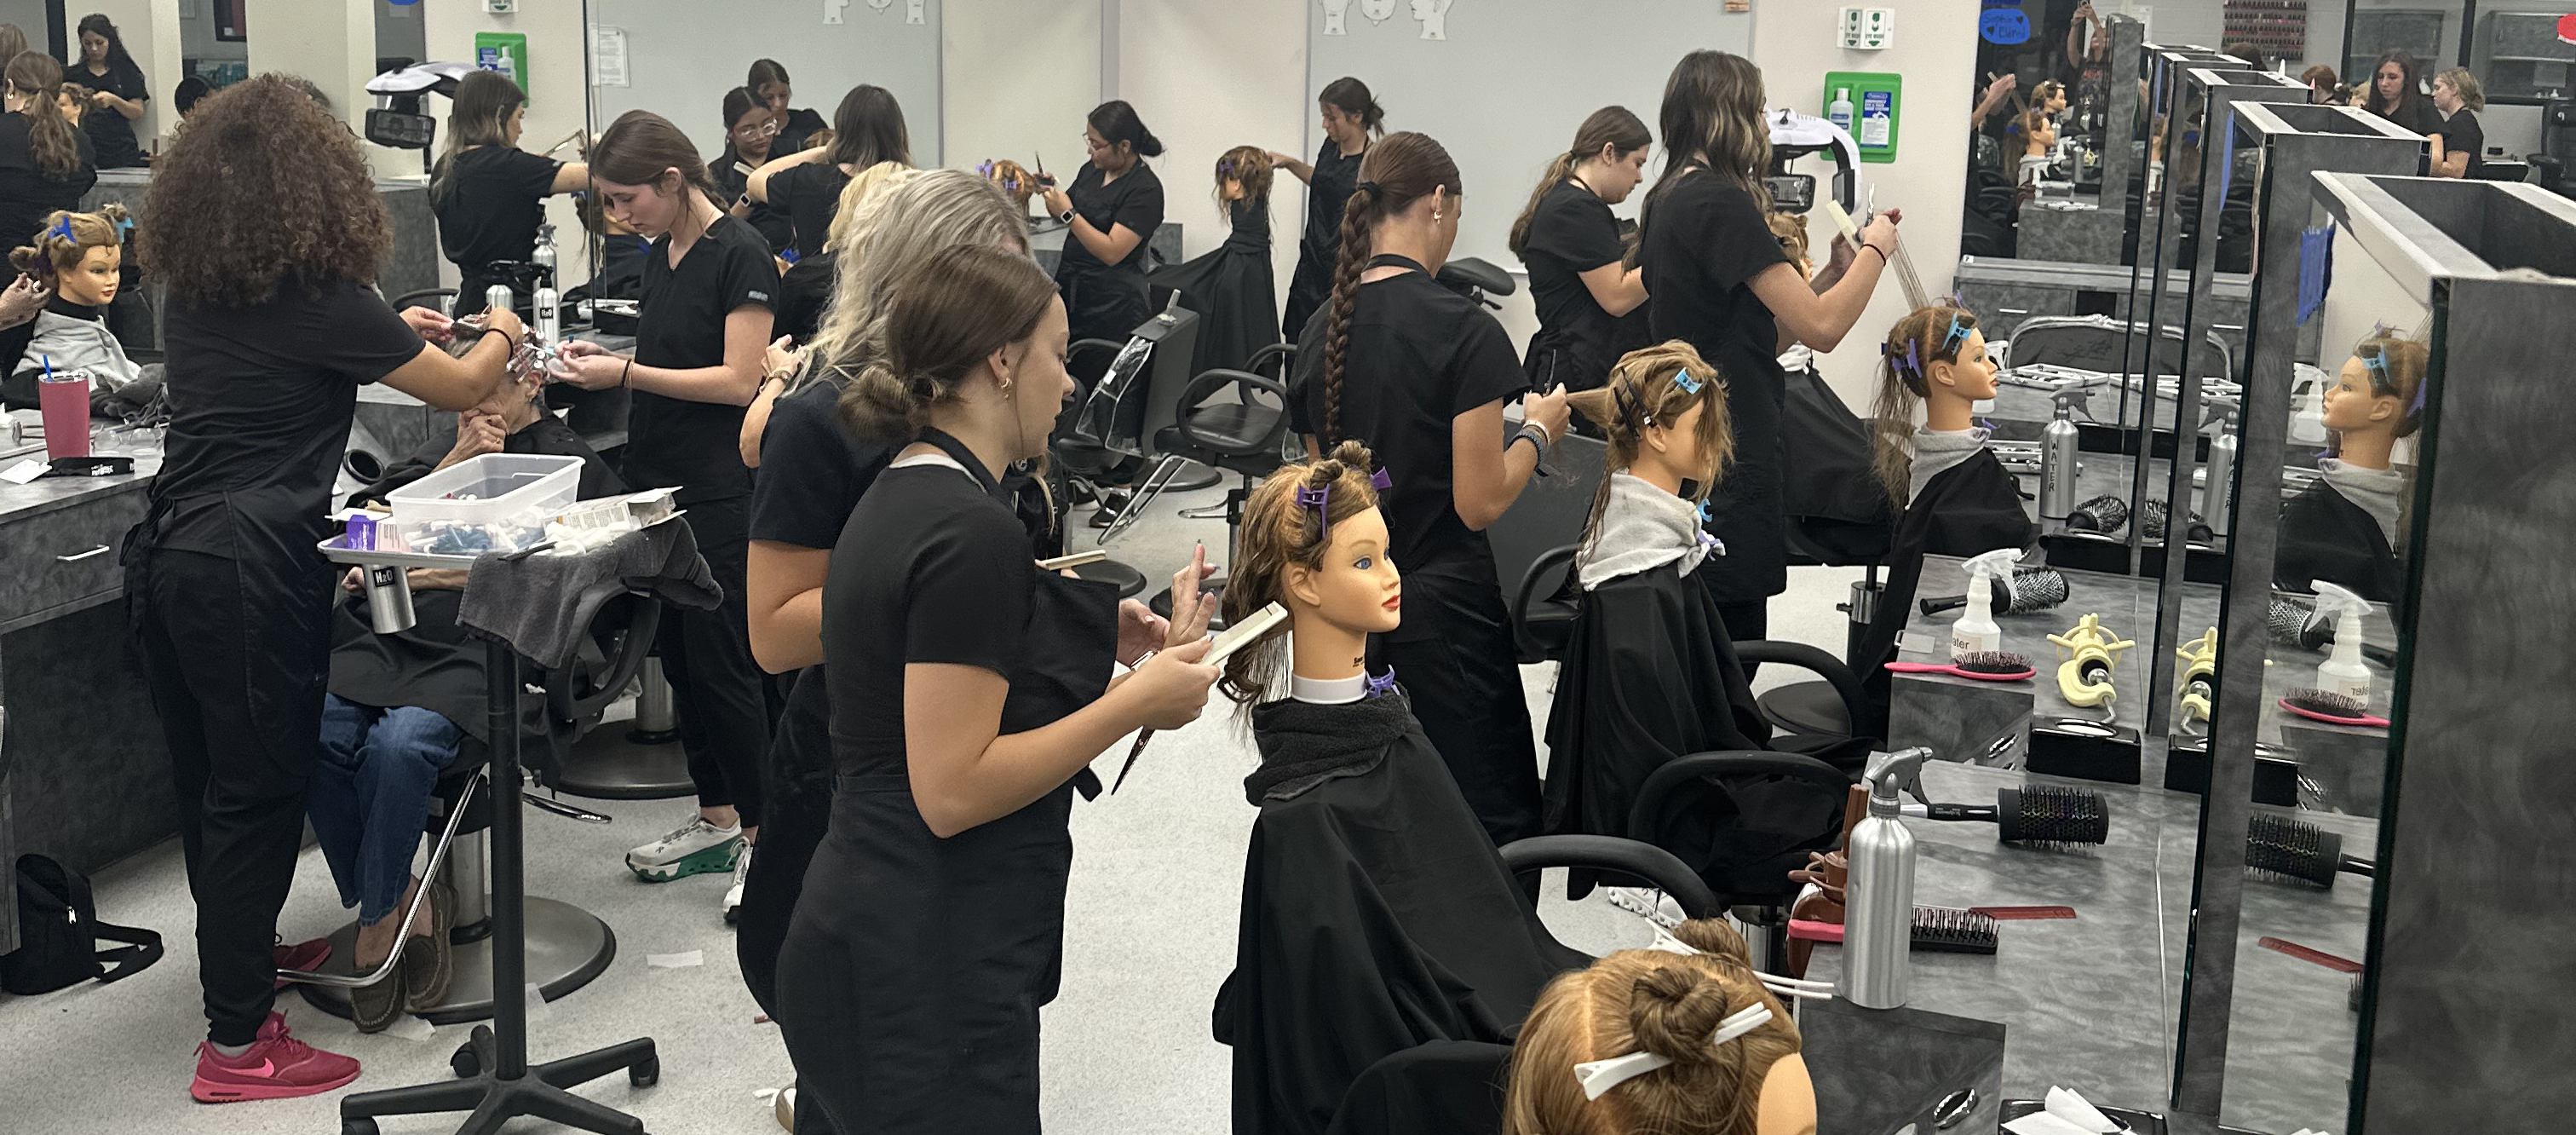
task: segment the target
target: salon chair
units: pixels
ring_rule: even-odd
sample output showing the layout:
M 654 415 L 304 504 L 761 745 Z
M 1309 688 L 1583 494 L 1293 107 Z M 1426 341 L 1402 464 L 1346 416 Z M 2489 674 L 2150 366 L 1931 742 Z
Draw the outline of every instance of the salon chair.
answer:
M 549 787 L 590 799 L 643 800 L 672 799 L 693 796 L 696 790 L 688 771 L 686 751 L 679 743 L 673 692 L 648 633 L 644 645 L 648 654 L 634 676 L 637 692 L 634 715 L 625 729 L 584 729 L 577 742 L 565 746 Z
M 1282 342 L 1264 347 L 1241 369 L 1214 368 L 1195 377 L 1179 398 L 1176 422 L 1158 433 L 1155 444 L 1167 463 L 1188 461 L 1241 475 L 1241 484 L 1227 491 L 1221 514 L 1227 525 L 1226 563 L 1231 564 L 1238 548 L 1243 509 L 1255 483 L 1283 465 L 1289 440 L 1287 406 L 1289 395 L 1283 380 L 1258 373 L 1263 366 L 1275 364 L 1283 375 L 1297 348 Z M 1148 604 L 1157 614 L 1170 617 L 1174 597 L 1168 586 Z M 1201 587 L 1212 596 L 1223 592 L 1222 575 L 1208 579 Z M 1223 629 L 1220 615 L 1211 621 L 1212 629 Z M 1120 529 L 1115 522 L 1102 541 Z M 1130 514 L 1144 502 L 1131 502 Z M 1227 394 L 1229 400 L 1210 401 Z M 1264 404 L 1265 396 L 1277 405 Z
M 1510 274 L 1489 262 L 1477 257 L 1460 257 L 1446 261 L 1435 275 L 1435 280 L 1484 306 L 1498 310 L 1500 306 L 1486 297 L 1513 295 L 1516 291 L 1516 283 Z
M 1087 392 L 1073 418 L 1071 442 L 1097 452 L 1078 452 L 1084 462 L 1071 468 L 1101 470 L 1130 461 L 1143 463 L 1149 471 L 1114 509 L 1098 541 L 1103 547 L 1131 526 L 1149 502 L 1165 490 L 1187 491 L 1215 486 L 1222 478 L 1213 468 L 1192 474 L 1188 460 L 1163 448 L 1184 407 L 1196 406 L 1184 396 L 1195 383 L 1191 375 L 1200 316 L 1174 303 L 1136 330 L 1126 344 L 1122 344 L 1103 377 Z
M 454 980 L 446 1000 L 419 1015 L 437 1026 L 487 1019 L 493 1015 L 490 902 L 486 850 L 496 788 L 487 776 L 488 748 L 469 735 L 436 786 L 427 830 L 434 838 L 426 879 L 447 884 L 457 901 L 450 941 L 456 947 Z M 599 622 L 624 626 L 614 657 L 591 656 L 542 676 L 549 733 L 521 741 L 530 755 L 551 752 L 598 724 L 605 710 L 643 667 L 664 609 L 660 600 L 632 595 L 605 608 Z M 579 908 L 550 898 L 525 897 L 525 979 L 549 1001 L 564 997 L 603 973 L 616 954 L 615 935 L 601 919 Z M 364 977 L 280 970 L 280 978 L 299 983 L 306 1001 L 334 1016 L 349 1017 L 348 989 Z M 608 818 L 526 792 L 524 801 L 567 817 L 605 824 Z M 354 958 L 355 921 L 330 934 L 333 958 Z M 528 765 L 541 786 L 558 788 L 553 761 L 537 760 Z M 413 936 L 404 934 L 379 973 L 397 967 Z M 398 913 L 405 921 L 417 916 L 420 899 Z M 459 1075 L 474 1074 L 460 1064 Z
M 1103 339 L 1086 339 L 1073 341 L 1067 349 L 1067 369 L 1075 374 L 1078 386 L 1076 395 L 1059 415 L 1048 446 L 1052 460 L 1065 474 L 1068 486 L 1078 479 L 1089 499 L 1097 499 L 1106 508 L 1106 493 L 1096 486 L 1096 479 L 1107 474 L 1119 461 L 1121 456 L 1079 432 L 1079 425 L 1089 405 L 1088 395 L 1113 378 L 1111 371 L 1127 344 Z M 1115 585 L 1122 599 L 1140 594 L 1147 583 L 1142 572 L 1117 560 L 1102 560 L 1073 569 L 1081 578 Z M 1100 371 L 1088 370 L 1091 359 L 1100 359 Z
M 1666 850 L 1686 864 L 1722 906 L 1733 908 L 1740 921 L 1765 928 L 1754 965 L 1771 972 L 1786 957 L 1788 910 L 1801 888 L 1788 874 L 1807 865 L 1810 852 L 1831 851 L 1840 839 L 1847 796 L 1853 781 L 1845 772 L 1810 756 L 1783 752 L 1697 753 L 1670 761 L 1652 774 L 1639 789 L 1629 820 L 1629 838 Z
M 1515 589 L 1511 610 L 1517 660 L 1524 664 L 1560 659 L 1571 634 L 1577 596 L 1571 581 L 1574 546 L 1581 542 L 1599 484 L 1606 473 L 1606 443 L 1598 438 L 1569 432 L 1546 458 L 1553 475 L 1532 479 L 1512 505 L 1485 531 L 1500 582 Z

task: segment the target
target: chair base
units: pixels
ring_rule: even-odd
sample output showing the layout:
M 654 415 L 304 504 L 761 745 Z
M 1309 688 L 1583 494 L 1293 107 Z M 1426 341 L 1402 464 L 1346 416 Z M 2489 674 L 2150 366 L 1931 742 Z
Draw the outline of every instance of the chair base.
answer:
M 566 902 L 530 896 L 525 901 L 526 977 L 551 1002 L 571 994 L 604 972 L 615 958 L 616 940 L 612 930 L 599 918 Z M 491 1019 L 493 1014 L 491 944 L 487 930 L 480 926 L 457 928 L 457 937 L 477 930 L 482 936 L 455 946 L 455 970 L 450 992 L 441 1004 L 417 1015 L 439 1026 Z M 300 985 L 306 1001 L 326 1013 L 345 1019 L 350 1016 L 349 991 L 338 986 Z M 334 959 L 353 959 L 356 924 L 351 921 L 329 935 Z
M 639 742 L 634 734 L 615 728 L 599 728 L 566 750 L 555 787 L 564 793 L 595 799 L 645 800 L 694 797 L 697 789 L 688 772 L 686 751 L 675 739 L 662 742 Z
M 1118 588 L 1120 599 L 1131 598 L 1143 591 L 1147 581 L 1142 572 L 1131 566 L 1115 560 L 1102 560 L 1077 566 L 1072 569 L 1078 577 L 1088 581 L 1109 583 Z
M 1174 605 L 1172 589 L 1167 586 L 1147 604 L 1156 615 L 1169 619 Z M 1202 589 L 1208 594 L 1211 602 L 1221 601 L 1227 581 L 1221 572 L 1211 577 L 1202 584 Z M 1219 605 L 1218 612 L 1211 615 L 1207 628 L 1212 632 L 1225 630 L 1228 624 Z
M 1791 733 L 1816 736 L 1850 736 L 1853 730 L 1841 698 L 1829 682 L 1813 681 L 1782 686 L 1759 696 L 1757 703 L 1765 718 L 1775 727 Z
M 1181 467 L 1164 487 L 1165 492 L 1190 492 L 1214 487 L 1221 483 L 1224 475 L 1217 469 L 1185 459 Z
M 457 1130 L 460 1135 L 494 1135 L 512 1119 L 523 1115 L 606 1135 L 644 1135 L 644 1121 L 566 1090 L 624 1068 L 631 1087 L 650 1087 L 658 1082 L 658 1059 L 652 1039 L 641 1038 L 526 1068 L 522 1074 L 504 1079 L 498 1074 L 495 1036 L 489 1028 L 478 1026 L 450 1060 L 461 1079 L 354 1094 L 341 1099 L 342 1135 L 379 1135 L 376 1116 L 470 1112 Z

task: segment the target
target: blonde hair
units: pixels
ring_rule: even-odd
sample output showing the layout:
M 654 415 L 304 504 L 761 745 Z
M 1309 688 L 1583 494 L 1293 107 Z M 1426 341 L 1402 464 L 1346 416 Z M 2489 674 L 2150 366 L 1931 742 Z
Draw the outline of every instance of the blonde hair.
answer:
M 790 384 L 799 389 L 828 367 L 854 376 L 871 355 L 882 354 L 884 329 L 897 283 L 908 270 L 940 250 L 959 245 L 1001 246 L 1027 256 L 1026 227 L 994 188 L 973 174 L 954 170 L 910 170 L 886 174 L 887 183 L 865 199 L 851 216 L 849 231 L 836 260 L 832 298 L 807 353 L 809 364 Z
M 1568 404 L 1600 428 L 1607 442 L 1606 471 L 1617 472 L 1633 466 L 1643 449 L 1645 429 L 1677 420 L 1695 405 L 1703 409 L 1695 431 L 1703 467 L 1690 478 L 1697 490 L 1693 500 L 1705 500 L 1733 452 L 1734 440 L 1724 382 L 1718 371 L 1687 342 L 1674 340 L 1628 353 L 1617 361 L 1603 387 L 1568 394 Z M 1599 536 L 1603 513 L 1610 495 L 1610 479 L 1605 475 L 1598 485 L 1582 544 L 1586 560 Z
M 864 168 L 853 175 L 840 194 L 833 219 L 828 229 L 825 247 L 826 252 L 838 253 L 848 245 L 857 228 L 857 218 L 867 201 L 879 190 L 898 183 L 902 175 L 912 171 L 912 167 L 894 160 L 887 160 Z
M 1285 464 L 1255 487 L 1244 504 L 1238 544 L 1223 597 L 1223 611 L 1229 622 L 1247 618 L 1261 607 L 1286 596 L 1286 570 L 1293 565 L 1320 571 L 1333 526 L 1380 505 L 1372 479 L 1372 454 L 1361 442 L 1345 439 L 1323 458 Z M 1225 660 L 1222 689 L 1226 696 L 1247 707 L 1263 699 L 1282 676 L 1284 658 L 1275 641 L 1287 632 L 1285 624 Z M 1323 514 L 1297 500 L 1298 490 L 1324 489 Z
M 1624 950 L 1556 978 L 1543 990 L 1514 1045 L 1504 1102 L 1503 1135 L 1755 1135 L 1764 1081 L 1778 1061 L 1801 1051 L 1801 1037 L 1787 1010 L 1761 983 L 1749 964 L 1746 944 L 1723 920 L 1703 919 L 1683 923 L 1673 935 L 1701 953 L 1686 955 L 1650 950 Z M 1587 1099 L 1573 1066 L 1636 1052 L 1663 1056 L 1672 1063 L 1622 1082 L 1596 1100 Z M 1708 1043 L 1726 1016 L 1759 1004 L 1771 1009 L 1772 1019 L 1723 1045 Z
M 92 247 L 122 247 L 130 223 L 123 205 L 109 202 L 92 214 L 55 210 L 46 216 L 43 228 L 28 238 L 32 244 L 14 248 L 10 255 L 11 266 L 43 283 L 77 267 Z
M 2440 72 L 2436 77 L 2450 82 L 2457 92 L 2464 108 L 2473 111 L 2482 111 L 2487 108 L 2480 81 L 2467 67 L 2455 67 Z
M 1976 315 L 1963 308 L 1940 304 L 1918 309 L 1898 321 L 1890 330 L 1882 348 L 1881 381 L 1874 409 L 1874 472 L 1900 512 L 1909 503 L 1911 450 L 1917 407 L 1928 394 L 1928 367 L 1937 362 L 1958 363 L 1969 336 L 1980 328 Z

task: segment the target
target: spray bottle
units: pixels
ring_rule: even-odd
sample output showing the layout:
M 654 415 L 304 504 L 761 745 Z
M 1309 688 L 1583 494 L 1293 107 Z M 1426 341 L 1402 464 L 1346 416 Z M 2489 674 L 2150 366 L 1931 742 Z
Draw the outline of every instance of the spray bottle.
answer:
M 1901 786 L 1914 782 L 1931 750 L 1917 747 L 1873 757 L 1863 778 L 1869 790 L 1869 814 L 1850 831 L 1846 850 L 1849 867 L 1843 970 L 1837 992 L 1854 1004 L 1869 1009 L 1891 1009 L 1906 1005 L 1909 993 L 1909 951 L 1911 947 L 1916 850 L 1913 836 L 1902 820 Z
M 1998 651 L 2001 645 L 2001 632 L 1992 615 L 1992 598 L 1998 582 L 2008 578 L 2020 554 L 2018 548 L 2004 548 L 1981 554 L 1966 561 L 1968 576 L 1966 613 L 1954 623 L 1950 639 L 1953 662 L 1962 661 L 1972 654 Z
M 2044 428 L 2041 451 L 2041 485 L 2038 497 L 2038 512 L 2043 519 L 2063 521 L 2073 512 L 2077 502 L 2077 480 L 2079 456 L 2079 430 L 2073 420 L 2074 407 L 2089 400 L 2090 387 L 2073 386 L 2057 390 L 2052 396 L 2055 406 L 2053 418 Z
M 539 283 L 549 285 L 555 284 L 558 261 L 558 254 L 554 238 L 555 225 L 549 223 L 540 223 L 538 236 L 531 253 L 530 261 L 539 271 Z
M 2209 444 L 2202 512 L 2205 522 L 2214 534 L 2224 535 L 2231 531 L 2234 485 L 2238 450 L 2238 425 L 2239 403 L 2235 398 L 2216 397 L 2208 400 L 2212 408 L 2211 419 L 2220 427 Z
M 2331 612 L 2335 620 L 2334 647 L 2328 660 L 2317 668 L 2317 687 L 2323 691 L 2367 703 L 2372 682 L 2362 660 L 2362 619 L 2370 611 L 2370 603 L 2341 585 L 2320 579 L 2313 581 L 2320 613 Z

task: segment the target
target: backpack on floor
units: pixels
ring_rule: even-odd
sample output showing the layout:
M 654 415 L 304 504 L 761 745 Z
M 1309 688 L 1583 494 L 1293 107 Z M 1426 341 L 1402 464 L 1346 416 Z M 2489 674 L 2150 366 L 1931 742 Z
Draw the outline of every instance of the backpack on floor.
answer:
M 138 973 L 160 959 L 163 953 L 161 935 L 153 931 L 98 922 L 88 879 L 44 855 L 29 853 L 18 856 L 14 872 L 20 948 L 0 957 L 0 990 L 19 995 L 50 993 L 92 978 L 104 984 Z M 126 944 L 108 949 L 97 949 L 100 940 Z

